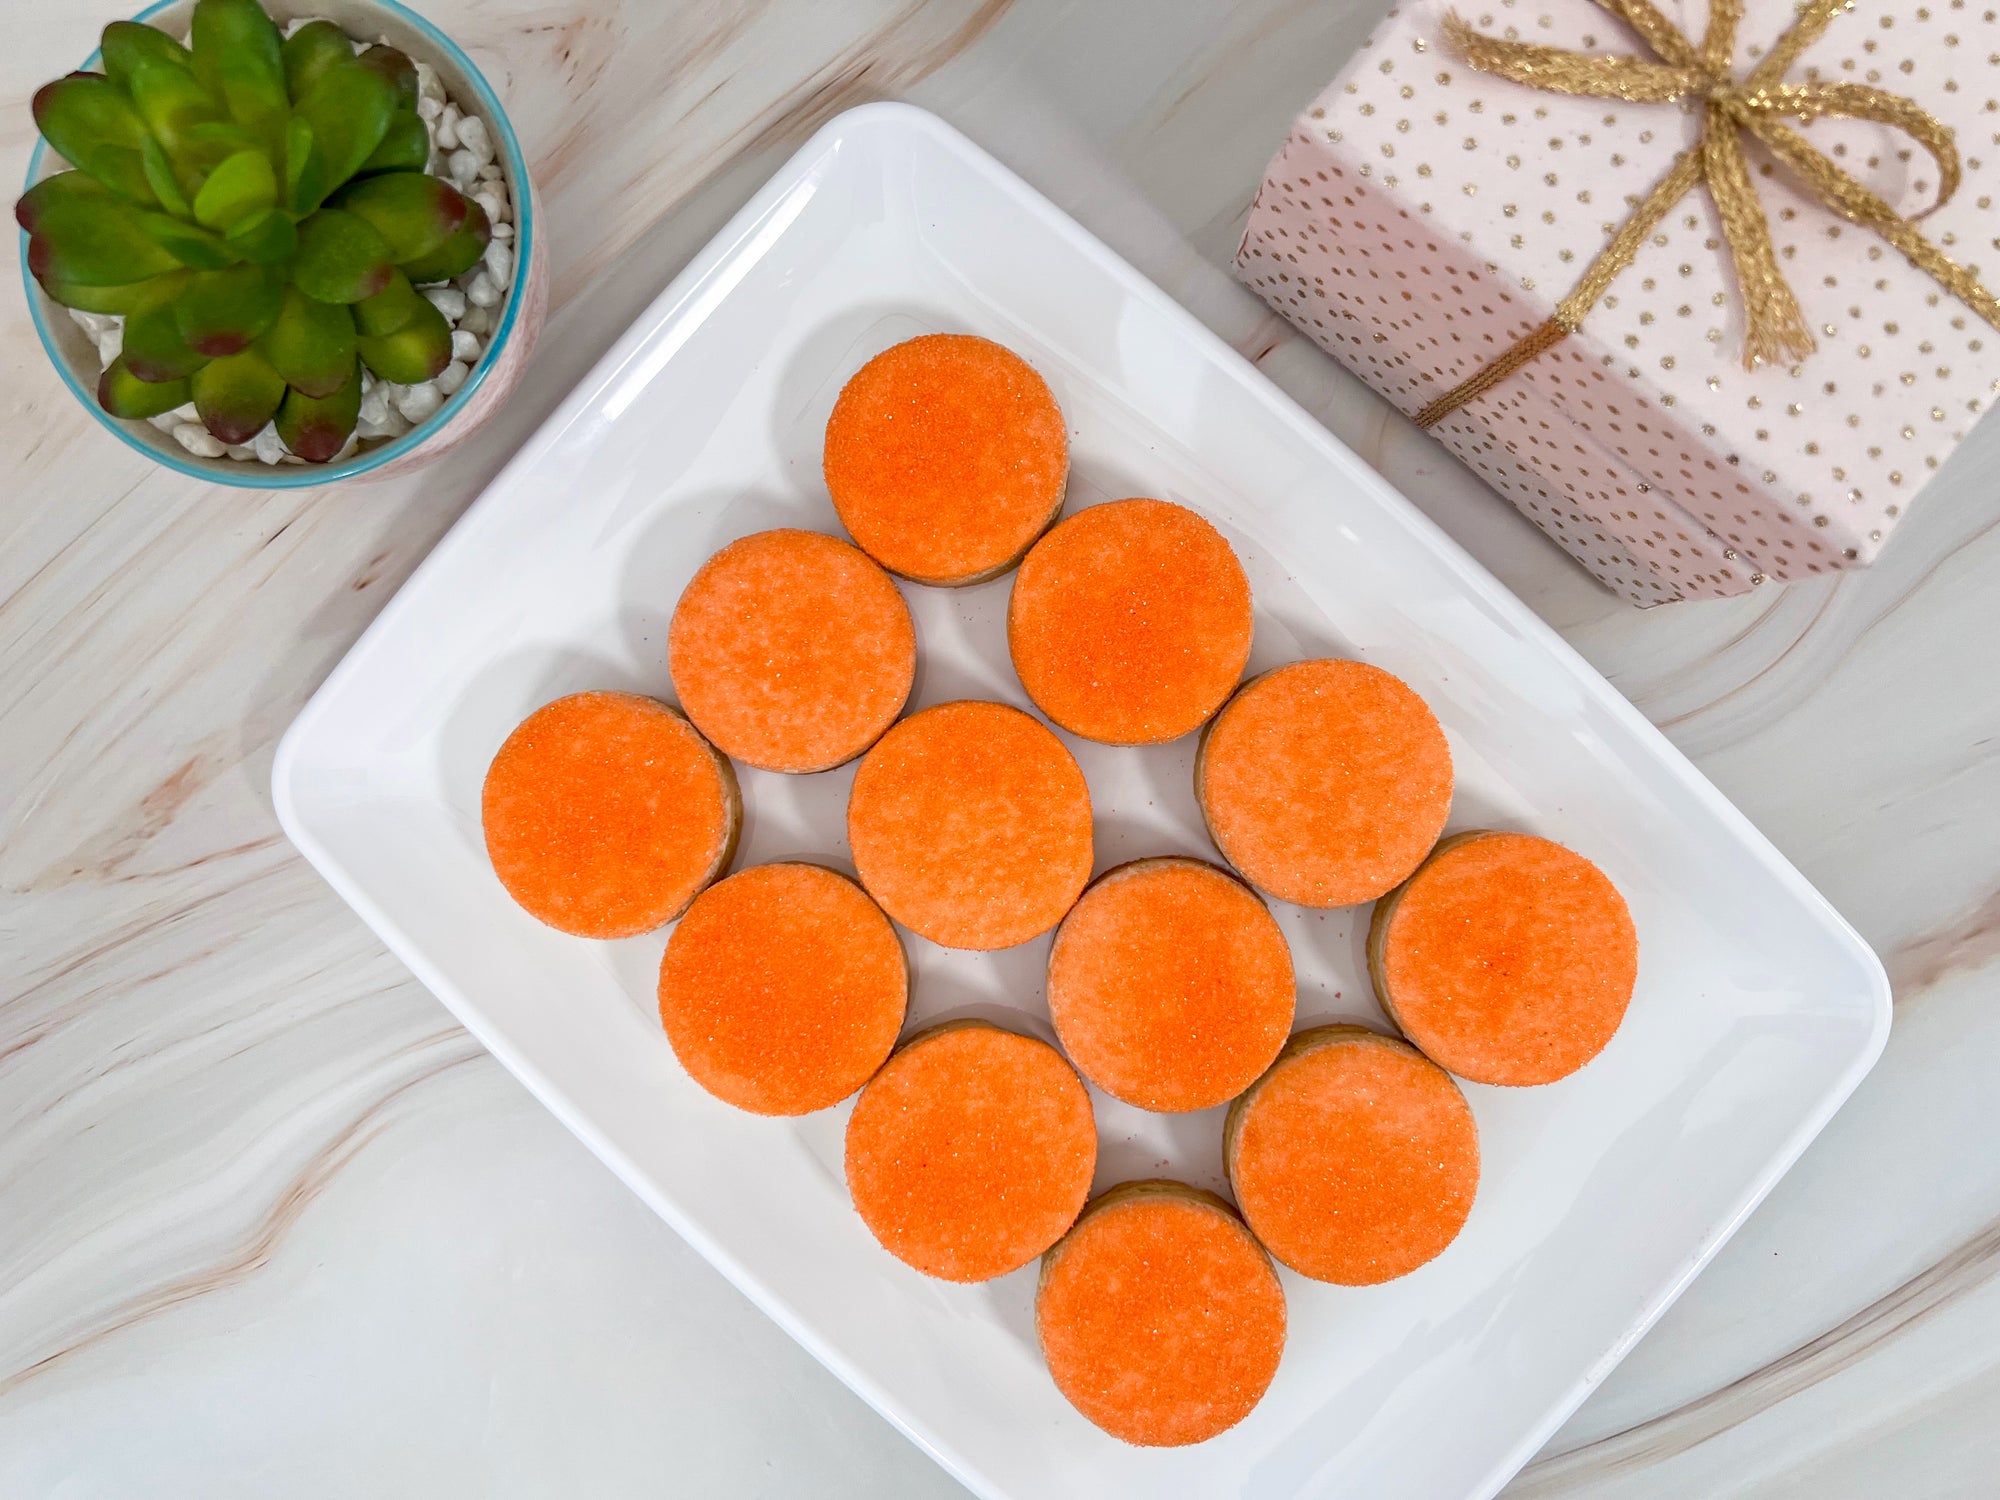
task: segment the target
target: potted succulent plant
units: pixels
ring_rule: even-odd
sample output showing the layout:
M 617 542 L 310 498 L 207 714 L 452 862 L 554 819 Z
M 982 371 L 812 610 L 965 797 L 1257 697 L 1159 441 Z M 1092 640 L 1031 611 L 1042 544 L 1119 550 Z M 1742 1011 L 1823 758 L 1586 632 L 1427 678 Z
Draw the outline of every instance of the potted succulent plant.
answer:
M 16 208 L 39 329 L 58 366 L 118 434 L 174 464 L 238 483 L 318 483 L 435 450 L 448 423 L 462 433 L 493 407 L 519 368 L 539 321 L 545 275 L 531 239 L 531 204 L 517 146 L 485 83 L 450 43 L 389 0 L 322 5 L 343 15 L 275 19 L 255 0 L 185 0 L 106 27 L 97 70 L 68 74 L 35 95 L 34 116 L 46 144 L 69 168 L 38 159 Z M 390 42 L 396 28 L 405 42 L 432 43 L 433 61 Z M 464 107 L 449 96 L 451 84 L 473 96 Z

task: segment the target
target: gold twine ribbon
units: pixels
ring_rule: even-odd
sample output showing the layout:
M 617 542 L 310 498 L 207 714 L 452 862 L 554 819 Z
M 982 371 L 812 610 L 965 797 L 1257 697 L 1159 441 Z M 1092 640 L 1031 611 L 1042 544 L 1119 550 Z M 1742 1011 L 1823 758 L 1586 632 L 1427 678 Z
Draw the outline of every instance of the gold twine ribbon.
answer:
M 1418 425 L 1429 427 L 1494 386 L 1574 332 L 1668 213 L 1698 182 L 1705 182 L 1719 214 L 1747 314 L 1743 366 L 1802 359 L 1817 347 L 1782 271 L 1741 144 L 1744 132 L 1759 140 L 1798 183 L 1828 210 L 1878 235 L 1987 322 L 2000 329 L 2000 300 L 1923 236 L 1915 222 L 1950 200 L 1962 177 L 1953 132 L 1912 100 L 1866 85 L 1836 82 L 1782 83 L 1781 78 L 1797 58 L 1853 0 L 1805 0 L 1794 21 L 1755 68 L 1739 80 L 1730 71 L 1744 0 L 1712 0 L 1702 41 L 1694 44 L 1648 0 L 1594 0 L 1629 24 L 1654 57 L 1593 55 L 1486 36 L 1452 12 L 1444 21 L 1446 43 L 1471 68 L 1541 90 L 1638 104 L 1699 100 L 1703 126 L 1695 144 L 1677 155 L 1663 177 L 1640 199 L 1554 314 L 1491 362 L 1417 413 Z M 1940 174 L 1936 200 L 1919 214 L 1906 219 L 1783 122 L 1827 116 L 1863 119 L 1901 130 L 1932 157 Z

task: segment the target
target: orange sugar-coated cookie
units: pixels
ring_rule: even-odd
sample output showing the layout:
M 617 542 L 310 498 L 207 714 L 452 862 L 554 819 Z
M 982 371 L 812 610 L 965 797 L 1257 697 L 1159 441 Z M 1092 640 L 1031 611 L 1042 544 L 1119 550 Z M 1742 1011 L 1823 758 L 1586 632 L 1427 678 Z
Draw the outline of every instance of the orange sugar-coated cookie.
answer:
M 1211 864 L 1184 857 L 1142 859 L 1113 869 L 1091 885 L 1061 924 L 1051 951 L 1046 992 L 1051 1016 L 1066 1054 L 1087 1077 L 1116 1098 L 1149 1110 L 1172 1112 L 1206 1109 L 1232 1099 L 1261 1075 L 1284 1046 L 1294 1014 L 1294 972 L 1286 939 L 1262 901 L 1245 885 Z
M 999 703 L 964 700 L 928 708 L 897 723 L 859 762 L 848 806 L 848 835 L 860 881 L 892 917 L 919 934 L 947 947 L 990 951 L 1024 942 L 1057 925 L 1087 883 L 1093 857 L 1091 806 L 1083 774 L 1062 743 L 1034 717 Z
M 1095 1125 L 1087 1091 L 1063 1056 L 1043 1042 L 980 1021 L 959 1021 L 937 1026 L 910 1039 L 863 1090 L 851 1115 L 846 1137 L 846 1176 L 854 1206 L 888 1252 L 924 1274 L 959 1282 L 983 1281 L 1012 1272 L 1047 1250 L 1074 1222 L 1087 1197 L 1096 1162 Z
M 891 923 L 856 885 L 833 871 L 805 862 L 754 866 L 716 884 L 697 897 L 670 937 L 661 963 L 658 996 L 663 1025 L 677 1057 L 697 1083 L 720 1099 L 756 1114 L 791 1116 L 823 1109 L 851 1095 L 875 1074 L 889 1055 L 904 1019 L 909 985 L 904 955 Z
M 1232 1105 L 1225 1127 L 1225 1162 L 1242 1214 L 1267 1250 L 1281 1262 L 1312 1279 L 1345 1285 L 1372 1285 L 1404 1275 L 1433 1259 L 1458 1235 L 1470 1212 L 1480 1175 L 1477 1130 L 1469 1107 L 1452 1078 L 1406 1043 L 1351 1025 L 1330 1025 L 1298 1033 L 1266 1075 Z
M 1451 755 L 1441 727 L 1424 701 L 1399 678 L 1355 660 L 1318 659 L 1283 666 L 1246 683 L 1210 723 L 1197 757 L 1194 788 L 1210 833 L 1225 858 L 1253 886 L 1284 901 L 1329 909 L 1373 900 L 1408 876 L 1435 844 L 1449 813 L 1453 783 Z
M 915 635 L 908 610 L 892 579 L 865 554 L 837 538 L 804 530 L 778 529 L 740 538 L 709 557 L 680 597 L 669 630 L 669 665 L 677 696 L 690 719 L 719 748 L 739 761 L 768 770 L 803 774 L 832 768 L 860 754 L 896 719 L 910 691 L 915 669 Z
M 1252 645 L 1252 604 L 1247 578 L 1227 540 L 1208 522 L 1184 506 L 1137 497 L 1090 507 L 1070 517 L 1034 545 L 1013 583 L 1008 618 L 1009 647 L 1015 667 L 1031 699 L 1056 723 L 1085 738 L 1115 744 L 1157 744 L 1194 731 L 1214 713 L 1237 685 Z
M 1206 1441 L 1240 1422 L 1261 1399 L 1276 1372 L 1285 1342 L 1287 1304 L 1270 1260 L 1234 1212 L 1220 1198 L 1177 1182 L 1154 1180 L 1124 1184 L 1092 1200 L 1068 1235 L 1044 1256 L 1036 1298 L 1036 1330 L 1049 1371 L 1062 1394 L 1091 1422 L 1124 1442 L 1144 1446 L 1179 1446 Z
M 551 926 L 574 935 L 607 939 L 643 934 L 673 918 L 730 863 L 740 822 L 740 801 L 731 765 L 677 711 L 655 700 L 625 692 L 578 693 L 543 706 L 511 732 L 489 767 L 482 790 L 482 824 L 489 857 L 505 889 L 526 911 Z
M 967 335 L 933 334 L 907 340 L 874 357 L 848 382 L 835 403 L 825 437 L 824 473 L 835 510 L 860 547 L 891 571 L 924 583 L 962 586 L 996 576 L 1015 564 L 1061 510 L 1068 471 L 1068 444 L 1061 412 L 1044 380 L 1020 357 L 990 340 Z
M 1591 861 L 1550 840 L 1518 833 L 1477 831 L 1446 839 L 1409 881 L 1375 907 L 1368 945 L 1371 974 L 1382 1005 L 1410 1041 L 1446 1070 L 1478 1083 L 1520 1086 L 1550 1083 L 1580 1069 L 1606 1046 L 1622 1021 L 1636 984 L 1639 943 L 1629 909 L 1615 886 Z

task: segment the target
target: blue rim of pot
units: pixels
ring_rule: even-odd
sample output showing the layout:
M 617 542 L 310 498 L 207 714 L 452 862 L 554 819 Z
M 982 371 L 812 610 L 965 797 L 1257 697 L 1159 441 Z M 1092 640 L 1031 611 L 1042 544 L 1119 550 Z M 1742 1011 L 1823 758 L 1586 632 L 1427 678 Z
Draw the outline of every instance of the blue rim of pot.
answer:
M 369 5 L 411 26 L 467 79 L 506 159 L 515 215 L 515 277 L 496 329 L 463 386 L 435 413 L 399 437 L 338 462 L 316 465 L 204 461 L 162 450 L 142 439 L 127 420 L 113 417 L 98 404 L 94 387 L 81 383 L 47 326 L 50 308 L 65 316 L 34 280 L 28 265 L 29 235 L 20 232 L 21 271 L 29 310 L 45 353 L 71 392 L 109 432 L 149 459 L 186 476 L 224 485 L 262 489 L 308 488 L 365 475 L 411 453 L 451 421 L 476 392 L 499 361 L 513 331 L 532 254 L 534 226 L 526 163 L 510 122 L 493 89 L 469 56 L 436 26 L 398 0 L 366 0 Z M 29 160 L 23 191 L 39 179 L 50 148 L 38 135 Z M 157 0 L 132 19 L 145 23 L 182 0 Z M 98 66 L 101 54 L 94 50 L 80 66 L 87 70 Z

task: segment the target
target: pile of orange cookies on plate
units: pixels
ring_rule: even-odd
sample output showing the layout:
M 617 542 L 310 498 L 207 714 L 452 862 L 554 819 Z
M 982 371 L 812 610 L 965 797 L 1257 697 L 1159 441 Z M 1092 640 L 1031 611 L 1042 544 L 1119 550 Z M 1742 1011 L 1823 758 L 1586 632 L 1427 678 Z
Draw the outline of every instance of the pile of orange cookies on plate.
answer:
M 1286 1334 L 1286 1297 L 1272 1260 L 1316 1281 L 1362 1287 L 1405 1275 L 1443 1252 L 1468 1219 L 1481 1170 L 1475 1119 L 1455 1080 L 1529 1086 L 1564 1078 L 1602 1050 L 1623 1017 L 1636 980 L 1637 938 L 1623 898 L 1592 862 L 1523 832 L 1444 832 L 1454 792 L 1451 751 L 1430 707 L 1396 676 L 1354 660 L 1300 660 L 1242 682 L 1253 639 L 1251 588 L 1227 539 L 1190 508 L 1143 497 L 1092 506 L 1058 523 L 1068 475 L 1066 424 L 1046 382 L 1016 354 L 978 337 L 931 334 L 868 361 L 841 392 L 826 430 L 825 481 L 850 542 L 809 530 L 772 530 L 733 541 L 701 566 L 670 623 L 668 668 L 680 707 L 621 692 L 581 692 L 538 709 L 499 748 L 483 786 L 484 833 L 496 874 L 521 907 L 553 927 L 588 938 L 633 937 L 672 921 L 657 990 L 666 1037 L 690 1076 L 716 1098 L 759 1115 L 801 1115 L 856 1097 L 846 1133 L 846 1179 L 856 1211 L 888 1253 L 929 1276 L 975 1283 L 1041 1260 L 1036 1329 L 1054 1382 L 1087 1419 L 1135 1445 L 1198 1443 L 1242 1420 L 1274 1378 Z M 1171 855 L 1124 863 L 1095 879 L 1091 792 L 1073 755 L 1041 718 L 996 701 L 945 702 L 904 717 L 919 645 L 895 576 L 948 588 L 1015 570 L 1006 632 L 1028 700 L 1070 735 L 1114 745 L 1155 745 L 1200 731 L 1194 790 L 1221 862 Z M 951 949 L 1000 950 L 1054 931 L 1045 992 L 1057 1046 L 983 1021 L 951 1021 L 902 1039 L 911 979 L 898 925 Z M 733 763 L 803 775 L 858 758 L 846 818 L 856 880 L 813 862 L 768 863 L 728 875 L 741 816 Z M 1085 1080 L 1142 1110 L 1183 1113 L 1229 1104 L 1222 1145 L 1234 1203 L 1177 1181 L 1125 1182 L 1091 1199 L 1098 1138 Z M 1265 898 L 1321 909 L 1375 902 L 1367 952 L 1374 988 L 1401 1038 L 1346 1024 L 1296 1031 L 1293 958 Z

